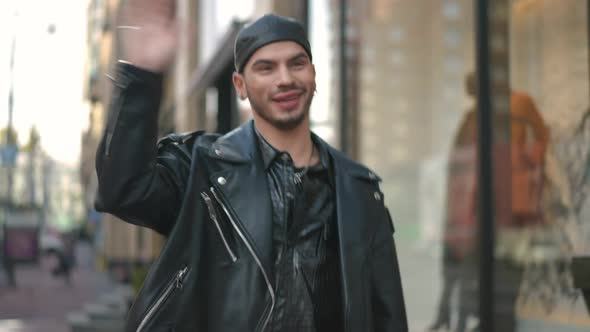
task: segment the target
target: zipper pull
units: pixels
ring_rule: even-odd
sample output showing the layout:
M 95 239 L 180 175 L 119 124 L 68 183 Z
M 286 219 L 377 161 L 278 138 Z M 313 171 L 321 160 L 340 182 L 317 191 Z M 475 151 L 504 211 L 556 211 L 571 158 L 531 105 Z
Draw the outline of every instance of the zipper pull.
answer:
M 298 173 L 294 173 L 293 180 L 296 185 L 298 185 L 302 184 L 302 174 Z
M 186 266 L 185 268 L 179 271 L 176 277 L 176 287 L 177 289 L 181 289 L 183 286 L 183 278 L 186 273 L 188 268 Z

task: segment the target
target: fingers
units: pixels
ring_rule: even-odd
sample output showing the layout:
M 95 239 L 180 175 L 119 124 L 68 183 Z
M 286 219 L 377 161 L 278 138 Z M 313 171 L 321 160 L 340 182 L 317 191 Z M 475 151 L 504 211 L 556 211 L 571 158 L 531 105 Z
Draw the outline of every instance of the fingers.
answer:
M 118 20 L 117 29 L 121 47 L 120 52 L 120 59 L 141 68 L 156 72 L 164 72 L 172 61 L 177 46 L 178 38 L 176 11 L 176 0 L 127 0 L 121 9 L 121 15 Z

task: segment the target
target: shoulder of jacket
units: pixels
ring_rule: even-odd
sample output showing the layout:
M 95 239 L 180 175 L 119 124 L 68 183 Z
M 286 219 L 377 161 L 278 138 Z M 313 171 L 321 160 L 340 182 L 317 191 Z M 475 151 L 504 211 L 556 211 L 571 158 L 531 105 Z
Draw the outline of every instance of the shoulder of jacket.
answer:
M 359 162 L 354 160 L 340 151 L 328 146 L 329 151 L 332 156 L 333 161 L 339 169 L 348 174 L 356 178 L 364 180 L 371 182 L 378 183 L 382 181 L 382 178 L 378 174 L 368 167 L 363 164 Z
M 168 134 L 160 139 L 157 144 L 159 148 L 163 147 L 169 144 L 189 144 L 193 143 L 195 139 L 204 134 L 205 134 L 205 131 L 200 130 L 196 131 L 184 133 L 172 133 Z
M 207 146 L 213 143 L 223 136 L 219 135 L 221 134 L 207 132 L 203 130 L 184 133 L 170 133 L 158 140 L 157 147 L 162 148 L 168 145 L 173 144 L 177 145 L 180 144 L 188 146 L 189 148 L 196 144 L 200 145 Z
M 164 152 L 171 152 L 176 155 L 178 155 L 189 164 L 192 158 L 192 150 L 196 142 L 200 140 L 206 136 L 214 136 L 213 134 L 209 134 L 202 130 L 184 133 L 172 133 L 168 134 L 160 139 L 157 143 L 157 148 L 160 154 Z

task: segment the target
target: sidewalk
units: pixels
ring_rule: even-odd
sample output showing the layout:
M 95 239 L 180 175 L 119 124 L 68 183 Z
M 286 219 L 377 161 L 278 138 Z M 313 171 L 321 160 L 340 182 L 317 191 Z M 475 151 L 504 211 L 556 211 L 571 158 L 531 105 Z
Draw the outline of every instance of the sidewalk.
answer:
M 27 266 L 17 267 L 16 271 L 17 289 L 8 288 L 4 275 L 0 272 L 0 331 L 5 332 L 65 332 L 70 330 L 66 321 L 67 313 L 81 309 L 85 303 L 95 300 L 99 295 L 112 289 L 114 286 L 105 274 L 95 271 L 91 249 L 85 242 L 78 245 L 76 254 L 78 264 L 73 271 L 71 284 L 67 285 L 63 278 L 54 278 L 50 272 L 54 263 L 51 258 L 43 258 L 39 266 Z

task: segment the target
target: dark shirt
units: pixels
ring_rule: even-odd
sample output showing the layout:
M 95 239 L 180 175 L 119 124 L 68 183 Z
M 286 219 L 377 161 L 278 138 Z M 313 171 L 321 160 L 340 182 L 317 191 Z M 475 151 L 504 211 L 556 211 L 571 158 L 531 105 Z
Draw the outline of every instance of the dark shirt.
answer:
M 330 158 L 327 152 L 320 145 L 314 143 L 320 154 L 320 162 L 308 169 L 297 169 L 288 153 L 276 150 L 257 132 L 269 184 L 273 211 L 273 247 L 274 269 L 274 288 L 276 295 L 276 303 L 271 324 L 271 332 L 307 332 L 338 331 L 342 330 L 342 305 L 337 233 L 336 228 L 334 189 Z

